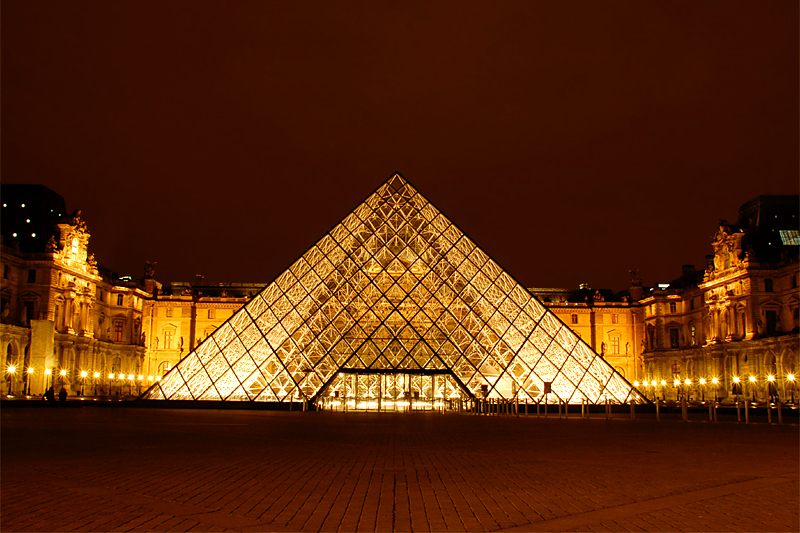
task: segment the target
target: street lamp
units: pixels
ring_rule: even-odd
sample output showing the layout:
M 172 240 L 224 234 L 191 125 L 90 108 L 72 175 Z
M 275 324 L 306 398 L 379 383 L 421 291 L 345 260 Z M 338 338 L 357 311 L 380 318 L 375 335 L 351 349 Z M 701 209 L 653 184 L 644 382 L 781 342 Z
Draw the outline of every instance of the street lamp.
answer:
M 112 396 L 113 390 L 112 392 L 113 386 L 113 381 L 115 378 L 115 374 L 110 372 L 108 376 L 109 382 L 108 396 Z
M 50 383 L 50 377 L 52 373 L 52 371 L 50 368 L 46 368 L 44 372 L 45 376 L 45 390 L 46 392 L 49 388 L 48 384 Z
M 84 392 L 85 380 L 88 374 L 86 371 L 81 371 L 80 375 L 81 377 L 81 383 L 80 396 L 83 396 Z
M 711 379 L 714 386 L 714 394 L 715 402 L 719 402 L 718 396 L 718 392 L 717 394 L 719 381 L 716 377 Z
M 700 378 L 698 383 L 702 386 L 701 389 L 701 395 L 702 393 L 701 401 L 705 403 L 705 390 L 706 382 L 705 378 Z
M 749 378 L 750 384 L 751 382 L 751 388 L 753 401 L 755 404 L 756 400 L 756 389 L 755 391 L 756 386 L 756 382 L 757 380 L 755 376 L 751 375 Z
M 132 389 L 133 381 L 135 376 L 133 374 L 129 374 L 127 377 L 129 384 L 129 396 L 132 395 Z
M 34 367 L 28 367 L 27 372 L 28 375 L 26 380 L 27 384 L 26 391 L 26 395 L 30 396 L 31 383 L 34 371 Z
M 14 375 L 16 371 L 16 367 L 13 365 L 7 366 L 8 382 L 7 394 L 10 395 L 13 393 L 13 381 Z
M 794 385 L 795 378 L 794 374 L 788 374 L 786 379 L 790 382 L 791 386 L 791 394 L 792 404 L 796 403 L 795 402 L 794 398 L 795 390 L 795 383 Z
M 691 401 L 691 390 L 692 380 L 688 378 L 683 382 L 686 386 L 686 395 L 687 401 Z
M 137 378 L 138 383 L 137 384 L 137 395 L 140 395 L 141 393 L 141 382 L 143 379 L 143 375 L 138 375 Z
M 94 395 L 96 398 L 97 394 L 97 381 L 100 376 L 100 372 L 95 372 L 93 373 L 94 391 Z
M 61 388 L 63 391 L 64 387 L 64 377 L 65 377 L 67 373 L 66 369 L 62 369 L 60 372 L 61 380 Z
M 769 399 L 770 402 L 777 398 L 778 394 L 777 389 L 775 382 L 775 376 L 770 374 L 767 377 L 768 382 L 767 387 L 768 387 Z

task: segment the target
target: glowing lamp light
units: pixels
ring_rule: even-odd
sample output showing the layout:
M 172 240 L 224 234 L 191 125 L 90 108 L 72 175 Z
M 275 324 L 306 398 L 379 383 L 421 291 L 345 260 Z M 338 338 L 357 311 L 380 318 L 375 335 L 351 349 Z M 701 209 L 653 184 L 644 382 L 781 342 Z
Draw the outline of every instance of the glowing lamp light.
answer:
M 62 376 L 66 376 L 67 372 L 65 369 L 64 369 L 60 371 L 60 375 Z
M 706 380 L 703 378 L 702 377 L 699 381 L 699 382 L 701 385 L 705 385 L 706 384 Z
M 788 373 L 787 378 L 790 381 L 794 381 L 795 379 L 795 378 L 794 374 L 789 374 Z
M 100 377 L 100 373 L 98 372 L 94 372 L 93 375 L 94 378 L 98 378 Z
M 155 380 L 158 381 L 160 381 L 161 380 L 161 376 L 156 376 Z
M 662 380 L 661 383 L 662 386 L 665 386 L 666 385 L 666 381 L 664 380 Z
M 689 379 L 686 379 L 684 383 L 686 384 L 684 385 L 691 385 L 692 383 L 693 382 Z
M 133 380 L 134 379 L 134 375 L 132 374 L 130 374 L 126 377 L 130 380 Z
M 750 376 L 749 379 L 749 381 L 753 383 L 756 382 L 756 377 L 754 376 Z
M 153 376 L 148 376 L 148 381 L 153 381 Z
M 143 381 L 143 375 L 138 375 L 137 378 L 137 380 L 141 381 L 142 379 Z
M 51 369 L 47 368 L 49 369 L 45 369 L 45 375 L 51 375 Z
M 115 378 L 115 374 L 113 373 L 109 373 L 108 377 L 109 379 L 113 379 Z
M 35 373 L 34 372 L 34 368 L 32 367 L 28 367 L 27 372 L 29 374 Z
M 733 378 L 733 382 L 735 383 L 739 383 L 740 382 L 740 378 L 738 376 L 734 376 Z
M 85 371 L 81 371 L 80 375 L 81 375 L 82 379 L 83 378 L 87 377 L 88 373 Z
M 638 381 L 634 381 L 633 385 L 636 387 L 640 386 L 639 385 L 639 382 Z M 646 382 L 645 383 L 646 385 Z
M 680 385 L 680 381 L 679 379 L 675 379 L 674 382 L 674 386 L 678 386 Z
M 720 383 L 719 382 L 718 378 L 713 378 L 712 381 L 712 383 L 716 385 L 716 384 Z
M 775 381 L 775 376 L 773 375 L 768 375 L 768 381 L 773 382 Z
M 14 365 L 12 365 L 7 368 L 8 373 L 13 374 L 16 372 L 16 368 Z

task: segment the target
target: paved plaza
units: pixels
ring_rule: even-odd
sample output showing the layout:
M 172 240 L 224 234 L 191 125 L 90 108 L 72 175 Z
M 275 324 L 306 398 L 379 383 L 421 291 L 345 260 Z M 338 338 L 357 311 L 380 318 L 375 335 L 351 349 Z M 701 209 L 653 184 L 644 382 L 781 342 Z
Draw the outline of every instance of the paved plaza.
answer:
M 85 406 L 81 408 L 7 408 L 2 410 L 2 483 L 0 528 L 3 532 L 22 531 L 753 531 L 799 531 L 798 513 L 798 426 L 645 420 L 572 419 L 420 413 L 412 414 L 141 409 Z

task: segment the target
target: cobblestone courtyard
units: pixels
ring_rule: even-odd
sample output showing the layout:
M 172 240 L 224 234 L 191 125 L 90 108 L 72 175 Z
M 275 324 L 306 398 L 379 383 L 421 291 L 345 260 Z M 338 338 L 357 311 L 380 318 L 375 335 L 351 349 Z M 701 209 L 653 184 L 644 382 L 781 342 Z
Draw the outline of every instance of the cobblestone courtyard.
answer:
M 798 531 L 798 426 L 667 421 L 496 417 L 465 415 L 185 410 L 85 407 L 4 409 L 2 413 L 2 531 L 666 531 Z

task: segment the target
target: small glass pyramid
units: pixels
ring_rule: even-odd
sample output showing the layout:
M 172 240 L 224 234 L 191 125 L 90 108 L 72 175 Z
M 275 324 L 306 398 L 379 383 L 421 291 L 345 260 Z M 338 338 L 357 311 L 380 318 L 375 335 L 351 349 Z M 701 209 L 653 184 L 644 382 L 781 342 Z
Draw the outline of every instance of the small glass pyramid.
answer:
M 394 399 L 410 394 L 428 398 L 502 398 L 511 400 L 580 403 L 645 401 L 631 385 L 415 189 L 399 174 L 394 175 L 141 396 L 146 399 L 284 402 L 337 396 Z

